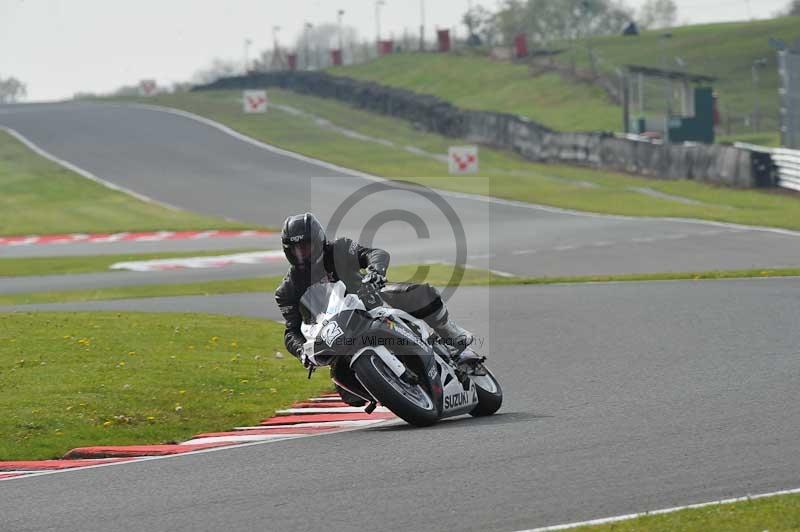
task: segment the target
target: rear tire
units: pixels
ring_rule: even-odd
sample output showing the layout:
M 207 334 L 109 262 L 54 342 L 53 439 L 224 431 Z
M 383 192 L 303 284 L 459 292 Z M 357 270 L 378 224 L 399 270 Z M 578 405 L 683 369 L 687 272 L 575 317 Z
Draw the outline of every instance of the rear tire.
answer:
M 481 365 L 481 369 L 486 372 L 486 376 L 477 377 L 471 377 L 475 383 L 479 402 L 470 413 L 471 416 L 478 417 L 486 416 L 494 414 L 502 406 L 503 394 L 499 383 L 492 373 L 486 367 Z
M 412 385 L 397 377 L 378 355 L 365 353 L 357 359 L 353 365 L 353 369 L 362 384 L 379 402 L 408 423 L 420 427 L 434 425 L 439 419 L 438 411 L 428 391 L 420 385 Z

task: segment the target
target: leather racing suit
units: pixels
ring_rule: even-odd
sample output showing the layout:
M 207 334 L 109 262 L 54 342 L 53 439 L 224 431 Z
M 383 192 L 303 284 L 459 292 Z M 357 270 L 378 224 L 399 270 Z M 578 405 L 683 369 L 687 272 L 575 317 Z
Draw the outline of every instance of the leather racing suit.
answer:
M 305 338 L 301 331 L 303 319 L 299 300 L 310 286 L 324 279 L 333 282 L 342 281 L 345 285 L 348 293 L 356 293 L 360 287 L 363 276 L 361 270 L 373 271 L 385 277 L 390 258 L 386 251 L 376 248 L 367 248 L 348 238 L 339 238 L 332 242 L 327 242 L 324 247 L 322 265 L 318 270 L 291 267 L 275 293 L 275 297 L 286 324 L 284 339 L 287 350 L 297 358 L 301 358 Z M 423 320 L 435 329 L 448 323 L 448 312 L 437 290 L 428 284 L 400 283 L 388 283 L 381 292 L 381 296 L 388 305 L 407 312 L 416 318 Z

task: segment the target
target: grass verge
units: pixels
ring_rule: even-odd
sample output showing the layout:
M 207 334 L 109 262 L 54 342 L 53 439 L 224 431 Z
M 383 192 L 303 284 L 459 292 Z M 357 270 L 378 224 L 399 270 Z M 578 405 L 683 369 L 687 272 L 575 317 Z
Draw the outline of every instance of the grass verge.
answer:
M 266 115 L 244 115 L 241 111 L 240 92 L 229 91 L 163 95 L 146 101 L 192 112 L 213 119 L 254 138 L 300 153 L 347 167 L 390 178 L 409 180 L 439 189 L 490 195 L 502 198 L 592 212 L 638 216 L 683 217 L 746 224 L 800 229 L 800 201 L 791 195 L 755 190 L 737 190 L 700 184 L 689 180 L 665 181 L 576 167 L 532 163 L 511 152 L 481 147 L 481 179 L 449 177 L 446 164 L 428 156 L 412 153 L 403 148 L 410 146 L 435 154 L 446 154 L 448 146 L 460 141 L 414 130 L 412 125 L 400 120 L 362 111 L 338 102 L 279 90 L 270 90 L 272 102 L 302 109 L 341 127 L 348 128 L 369 137 L 393 141 L 396 147 L 351 138 L 309 116 L 297 116 L 273 107 Z M 642 189 L 659 192 L 661 196 L 643 193 Z M 694 200 L 693 204 L 682 203 L 681 199 Z
M 195 283 L 164 285 L 159 284 L 130 286 L 89 290 L 83 290 L 0 295 L 0 305 L 12 305 L 93 301 L 161 297 L 201 295 L 213 295 L 252 292 L 270 292 L 275 290 L 284 276 L 267 276 L 256 278 L 236 279 Z M 404 265 L 391 267 L 390 280 L 397 282 L 427 282 L 439 286 L 447 285 L 454 273 L 454 268 L 450 265 L 435 264 L 431 265 Z M 505 278 L 480 269 L 460 269 L 462 286 L 485 285 L 494 282 L 501 282 Z
M 0 306 L 95 301 L 176 296 L 211 295 L 274 291 L 282 279 L 281 275 L 266 277 L 171 285 L 150 285 L 88 290 L 0 295 Z M 539 285 L 645 281 L 710 280 L 754 278 L 800 277 L 800 268 L 785 268 L 781 269 L 691 272 L 549 277 L 511 277 L 497 275 L 487 270 L 469 269 L 464 271 L 459 286 Z M 419 266 L 399 266 L 390 268 L 390 280 L 398 282 L 403 281 L 427 282 L 439 287 L 448 286 L 453 272 L 453 267 L 448 265 L 432 265 L 420 275 L 415 275 Z
M 86 313 L 0 314 L 0 455 L 3 460 L 54 458 L 77 446 L 143 444 L 186 440 L 198 432 L 229 429 L 235 426 L 254 424 L 280 407 L 327 389 L 327 379 L 306 380 L 306 373 L 289 354 L 279 360 L 274 353 L 283 350 L 283 326 L 264 320 L 194 314 Z
M 249 249 L 235 249 L 229 250 L 172 252 L 88 256 L 71 256 L 20 258 L 6 258 L 0 259 L 0 277 L 25 276 L 36 276 L 89 273 L 109 271 L 110 266 L 119 262 L 157 260 L 170 258 L 203 257 L 235 254 L 261 250 Z
M 656 532 L 669 532 L 679 530 L 685 532 L 726 532 L 767 531 L 774 532 L 800 530 L 800 496 L 795 494 L 763 498 L 740 502 L 683 510 L 667 514 L 653 515 L 607 524 L 581 527 L 570 529 L 575 532 L 637 532 L 641 531 Z
M 181 210 L 175 210 L 142 201 L 89 180 L 36 154 L 8 133 L 0 130 L 0 235 L 50 234 L 59 233 L 99 233 L 129 231 L 229 229 L 247 229 L 251 226 Z

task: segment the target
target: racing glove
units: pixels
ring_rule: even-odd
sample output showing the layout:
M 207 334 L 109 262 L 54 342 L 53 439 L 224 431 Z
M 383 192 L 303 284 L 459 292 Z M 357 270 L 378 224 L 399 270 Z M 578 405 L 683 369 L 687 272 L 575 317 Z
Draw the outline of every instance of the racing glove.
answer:
M 386 283 L 386 276 L 372 269 L 368 269 L 367 272 L 362 279 L 362 284 L 372 284 L 378 288 L 382 288 Z
M 317 366 L 312 362 L 312 358 L 314 353 L 314 345 L 315 345 L 313 341 L 307 341 L 303 346 L 303 351 L 300 357 L 300 360 L 304 367 L 308 369 Z
M 359 297 L 361 298 L 367 309 L 375 308 L 381 304 L 380 290 L 386 283 L 386 277 L 377 271 L 370 268 L 362 279 L 362 284 L 358 292 Z

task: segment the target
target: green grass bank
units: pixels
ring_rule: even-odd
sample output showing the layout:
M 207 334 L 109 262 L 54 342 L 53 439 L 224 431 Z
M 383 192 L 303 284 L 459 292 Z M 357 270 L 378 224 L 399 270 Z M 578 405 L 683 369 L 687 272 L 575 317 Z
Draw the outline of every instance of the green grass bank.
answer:
M 321 376 L 309 381 L 303 368 L 289 355 L 277 359 L 275 353 L 283 350 L 283 326 L 266 320 L 191 314 L 88 313 L 39 313 L 31 314 L 0 314 L 0 447 L 0 460 L 43 459 L 58 457 L 76 446 L 147 444 L 183 441 L 199 432 L 225 430 L 242 425 L 252 425 L 273 414 L 276 409 L 328 389 L 329 381 Z

